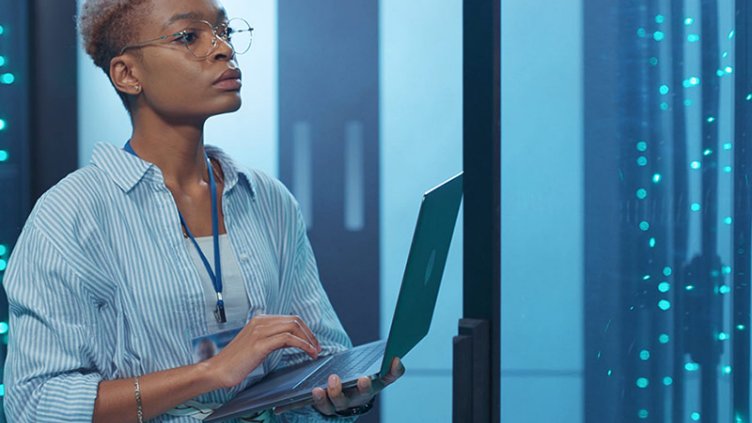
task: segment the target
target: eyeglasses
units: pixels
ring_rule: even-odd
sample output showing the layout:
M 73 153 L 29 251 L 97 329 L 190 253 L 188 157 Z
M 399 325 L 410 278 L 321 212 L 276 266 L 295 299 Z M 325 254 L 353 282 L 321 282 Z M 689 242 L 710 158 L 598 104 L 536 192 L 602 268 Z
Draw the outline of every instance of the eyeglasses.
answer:
M 235 54 L 242 54 L 248 51 L 252 42 L 253 28 L 243 18 L 235 18 L 230 21 L 213 26 L 209 22 L 202 20 L 193 21 L 181 31 L 156 38 L 128 45 L 121 49 L 120 54 L 131 48 L 139 48 L 166 40 L 171 39 L 171 42 L 176 42 L 184 45 L 192 55 L 199 59 L 204 59 L 213 53 L 218 45 L 218 41 L 221 40 L 229 44 Z

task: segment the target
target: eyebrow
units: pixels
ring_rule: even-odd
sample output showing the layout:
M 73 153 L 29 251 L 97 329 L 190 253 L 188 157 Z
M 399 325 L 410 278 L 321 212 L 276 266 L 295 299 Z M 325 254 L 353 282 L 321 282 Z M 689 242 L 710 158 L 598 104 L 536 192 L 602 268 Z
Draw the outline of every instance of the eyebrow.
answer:
M 202 14 L 194 11 L 189 12 L 179 13 L 174 15 L 167 21 L 163 27 L 165 29 L 174 23 L 178 21 L 185 20 L 200 20 L 203 18 Z M 223 20 L 227 18 L 227 14 L 225 8 L 220 8 L 217 10 L 216 21 Z

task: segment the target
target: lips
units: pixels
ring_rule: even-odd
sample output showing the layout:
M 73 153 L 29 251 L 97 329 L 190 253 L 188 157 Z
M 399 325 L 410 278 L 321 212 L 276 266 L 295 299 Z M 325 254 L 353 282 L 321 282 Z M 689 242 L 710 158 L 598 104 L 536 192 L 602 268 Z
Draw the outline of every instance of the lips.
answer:
M 235 69 L 228 69 L 221 74 L 215 81 L 213 85 L 218 88 L 231 90 L 235 90 L 240 88 L 242 84 L 240 79 L 242 78 L 241 73 L 239 69 L 233 68 Z

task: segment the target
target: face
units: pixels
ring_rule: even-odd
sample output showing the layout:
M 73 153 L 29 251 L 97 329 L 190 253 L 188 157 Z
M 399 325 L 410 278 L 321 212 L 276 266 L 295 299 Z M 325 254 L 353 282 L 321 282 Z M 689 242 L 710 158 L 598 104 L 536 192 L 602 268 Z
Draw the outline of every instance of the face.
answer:
M 139 48 L 138 54 L 128 49 L 124 54 L 128 56 L 129 72 L 143 90 L 138 94 L 136 107 L 147 107 L 166 119 L 184 122 L 201 122 L 213 115 L 235 111 L 240 107 L 240 80 L 237 74 L 228 78 L 227 70 L 238 68 L 233 49 L 225 42 L 218 39 L 216 47 L 207 58 L 196 58 L 185 46 L 181 40 L 171 37 L 163 41 Z M 138 40 L 149 40 L 165 35 L 179 32 L 190 27 L 193 20 L 204 20 L 214 25 L 226 22 L 225 11 L 216 0 L 152 0 L 152 9 L 138 30 Z

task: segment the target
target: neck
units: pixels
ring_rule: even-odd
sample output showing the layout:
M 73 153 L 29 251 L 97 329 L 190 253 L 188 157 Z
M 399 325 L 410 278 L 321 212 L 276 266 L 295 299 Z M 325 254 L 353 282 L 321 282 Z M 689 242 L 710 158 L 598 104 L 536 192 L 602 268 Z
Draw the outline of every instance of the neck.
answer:
M 206 181 L 208 175 L 203 140 L 203 123 L 184 123 L 178 124 L 167 122 L 155 115 L 146 116 L 140 112 L 139 116 L 134 116 L 133 131 L 130 142 L 131 146 L 140 158 L 156 165 L 162 172 L 166 185 L 171 188 L 179 188 L 185 190 L 201 185 Z

